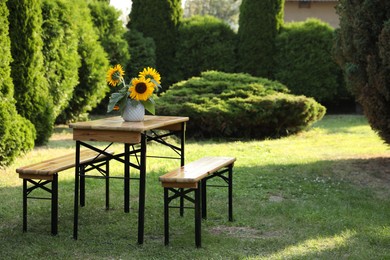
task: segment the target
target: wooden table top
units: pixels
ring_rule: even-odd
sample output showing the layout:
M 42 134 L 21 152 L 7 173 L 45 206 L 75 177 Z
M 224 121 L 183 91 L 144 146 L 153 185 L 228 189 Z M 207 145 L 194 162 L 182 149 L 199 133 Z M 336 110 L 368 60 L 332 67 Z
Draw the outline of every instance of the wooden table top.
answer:
M 144 121 L 136 122 L 126 122 L 119 116 L 112 117 L 95 120 L 91 121 L 71 123 L 68 127 L 75 129 L 81 129 L 104 130 L 122 131 L 139 132 L 143 132 L 148 130 L 157 129 L 162 129 L 167 126 L 185 122 L 189 120 L 189 117 L 166 116 L 155 116 L 145 115 Z
M 119 142 L 134 144 L 139 143 L 141 139 L 141 133 L 150 130 L 160 130 L 185 131 L 185 128 L 182 128 L 182 123 L 186 122 L 190 119 L 188 117 L 166 116 L 155 116 L 145 115 L 144 121 L 136 122 L 126 122 L 119 116 L 100 119 L 91 121 L 72 123 L 68 126 L 73 129 L 73 140 L 86 141 L 96 141 Z

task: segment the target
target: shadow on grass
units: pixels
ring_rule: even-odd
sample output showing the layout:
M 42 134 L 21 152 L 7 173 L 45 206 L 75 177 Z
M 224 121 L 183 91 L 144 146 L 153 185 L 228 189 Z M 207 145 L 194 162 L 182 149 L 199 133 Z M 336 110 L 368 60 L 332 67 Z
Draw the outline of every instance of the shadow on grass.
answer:
M 159 172 L 149 172 L 147 178 L 147 188 L 145 242 L 144 246 L 137 246 L 137 213 L 138 182 L 133 181 L 131 188 L 131 214 L 123 214 L 123 183 L 119 180 L 111 182 L 111 210 L 104 211 L 104 182 L 100 180 L 87 180 L 87 206 L 80 211 L 79 241 L 72 240 L 73 210 L 73 180 L 60 180 L 59 233 L 57 237 L 50 236 L 50 203 L 41 200 L 29 206 L 29 232 L 22 234 L 21 205 L 21 187 L 0 187 L 1 206 L 0 219 L 0 245 L 1 255 L 10 259 L 51 257 L 48 258 L 172 258 L 235 258 L 256 257 L 268 259 L 295 258 L 337 259 L 342 258 L 379 259 L 390 255 L 388 245 L 390 241 L 390 205 L 389 201 L 390 189 L 390 158 L 357 159 L 324 161 L 308 164 L 254 166 L 252 167 L 236 166 L 234 176 L 234 222 L 227 222 L 227 191 L 223 189 L 209 188 L 208 219 L 202 222 L 203 249 L 194 249 L 193 212 L 188 209 L 182 219 L 177 212 L 171 212 L 171 243 L 169 247 L 163 246 L 163 209 L 162 200 L 163 192 L 158 181 Z

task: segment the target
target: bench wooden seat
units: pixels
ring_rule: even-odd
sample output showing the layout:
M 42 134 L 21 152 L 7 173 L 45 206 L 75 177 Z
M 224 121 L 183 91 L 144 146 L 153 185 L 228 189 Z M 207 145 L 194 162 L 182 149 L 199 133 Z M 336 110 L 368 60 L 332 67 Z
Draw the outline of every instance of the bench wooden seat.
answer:
M 180 198 L 180 207 L 181 214 L 184 207 L 183 203 L 184 199 L 194 203 L 195 215 L 195 242 L 197 247 L 201 247 L 201 217 L 206 218 L 206 194 L 207 180 L 215 177 L 219 177 L 226 181 L 228 189 L 229 213 L 229 221 L 233 221 L 232 208 L 232 181 L 233 165 L 237 158 L 231 157 L 205 157 L 176 169 L 159 177 L 160 182 L 164 188 L 164 237 L 165 245 L 169 245 L 169 208 L 178 208 L 169 206 L 170 202 L 176 198 Z M 186 194 L 193 192 L 195 193 L 194 200 Z M 227 177 L 222 174 L 228 173 Z M 171 191 L 174 195 L 169 195 Z
M 23 179 L 23 231 L 27 232 L 27 199 L 44 199 L 51 200 L 51 233 L 55 236 L 58 232 L 58 173 L 75 167 L 76 162 L 74 153 L 69 154 L 47 160 L 33 164 L 17 168 L 16 171 L 19 175 L 19 178 Z M 109 167 L 109 157 L 91 150 L 82 150 L 80 153 L 80 171 L 85 174 L 85 172 L 96 169 L 106 176 L 106 185 L 108 185 Z M 35 197 L 29 196 L 32 191 L 39 188 L 42 189 L 51 194 L 51 198 L 43 197 Z M 80 195 L 81 204 L 84 205 L 85 197 L 85 182 L 84 178 L 81 178 L 80 183 L 81 197 Z M 51 189 L 45 186 L 51 182 Z M 108 199 L 106 193 L 106 206 L 108 206 Z M 113 154 L 112 150 L 106 152 Z M 28 183 L 32 184 L 28 188 Z

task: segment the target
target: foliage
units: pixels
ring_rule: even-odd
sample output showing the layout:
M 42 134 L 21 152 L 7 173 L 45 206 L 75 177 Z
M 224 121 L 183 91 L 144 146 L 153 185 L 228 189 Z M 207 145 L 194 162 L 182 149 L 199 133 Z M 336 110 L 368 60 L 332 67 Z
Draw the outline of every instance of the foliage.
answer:
M 43 44 L 41 37 L 42 29 L 41 30 L 42 23 L 41 0 L 22 0 L 20 1 L 8 1 L 7 3 L 9 10 L 9 35 L 11 39 L 11 52 L 13 60 L 11 64 L 11 74 L 15 88 L 14 96 L 17 101 L 17 109 L 18 113 L 32 122 L 36 128 L 37 134 L 35 141 L 37 145 L 46 143 L 52 133 L 54 120 L 53 103 L 52 97 L 50 96 L 48 83 L 45 77 L 45 73 L 42 50 Z
M 76 6 L 77 23 L 77 33 L 79 40 L 78 50 L 81 60 L 81 66 L 78 70 L 79 80 L 79 84 L 75 87 L 72 98 L 69 103 L 69 105 L 57 119 L 57 122 L 64 123 L 84 116 L 95 107 L 105 96 L 109 89 L 102 75 L 105 75 L 106 70 L 109 66 L 109 62 L 106 53 L 98 40 L 98 36 L 95 31 L 89 9 L 85 2 L 73 0 L 72 4 Z
M 202 71 L 211 70 L 217 70 L 227 72 L 233 72 L 235 67 L 235 33 L 223 21 L 211 16 L 194 16 L 184 20 L 179 27 L 179 34 L 177 46 L 176 60 L 180 61 L 180 65 L 177 69 L 180 79 L 186 79 L 192 76 L 199 76 Z
M 99 41 L 108 55 L 111 65 L 118 64 L 126 64 L 130 58 L 130 56 L 128 48 L 128 44 L 124 37 L 126 30 L 119 19 L 120 15 L 120 11 L 117 10 L 106 1 L 95 1 L 88 4 L 88 6 L 91 12 L 92 18 L 94 25 L 98 30 Z
M 158 99 L 157 113 L 161 115 L 177 115 L 188 116 L 192 119 L 188 122 L 188 135 L 201 135 L 205 137 L 214 137 L 261 138 L 282 136 L 299 132 L 314 122 L 321 119 L 325 113 L 325 108 L 309 97 L 289 95 L 286 87 L 280 83 L 266 79 L 253 77 L 246 74 L 231 74 L 213 71 L 201 73 L 201 77 L 195 77 L 175 84 Z
M 18 114 L 16 110 L 14 95 L 14 87 L 12 81 L 10 64 L 12 60 L 11 53 L 10 40 L 8 32 L 9 23 L 8 22 L 9 11 L 6 5 L 6 1 L 2 0 L 0 2 L 0 49 L 2 52 L 0 60 L 0 141 L 0 167 L 8 165 L 18 156 L 20 156 L 22 152 L 26 152 L 34 147 L 35 131 L 34 125 L 29 121 Z
M 162 75 L 165 75 L 164 81 L 167 87 L 173 82 L 175 82 L 175 48 L 177 40 L 177 33 L 179 22 L 182 16 L 181 1 L 179 0 L 133 0 L 131 12 L 129 16 L 130 20 L 127 26 L 131 30 L 136 30 L 142 33 L 146 37 L 152 37 L 156 46 L 156 66 Z
M 50 95 L 53 99 L 54 103 L 54 117 L 57 117 L 68 105 L 75 87 L 78 83 L 78 76 L 77 71 L 81 64 L 80 57 L 77 51 L 79 42 L 77 34 L 77 21 L 75 15 L 74 5 L 64 0 L 44 0 L 42 6 L 43 25 L 42 26 L 43 48 L 45 72 L 45 76 L 49 84 Z
M 277 50 L 276 54 L 275 79 L 288 86 L 292 93 L 312 97 L 321 102 L 327 102 L 349 98 L 343 83 L 340 79 L 341 77 L 341 70 L 332 58 L 333 33 L 334 29 L 327 24 L 316 19 L 309 19 L 304 22 L 298 22 L 290 23 L 285 25 L 276 39 L 276 44 Z
M 125 78 L 130 79 L 137 76 L 138 71 L 140 71 L 145 67 L 156 67 L 156 52 L 155 54 L 156 47 L 154 41 L 151 37 L 144 37 L 143 34 L 133 29 L 125 33 L 125 37 L 128 43 L 129 47 L 129 51 L 131 56 L 131 60 L 125 63 L 126 64 L 125 69 L 128 72 L 125 74 Z
M 376 130 L 386 143 L 390 144 L 390 53 L 390 2 L 377 0 L 358 0 L 354 1 L 340 0 L 336 10 L 340 16 L 340 28 L 337 32 L 337 38 L 335 52 L 338 62 L 344 71 L 347 84 L 354 94 L 358 102 L 361 104 L 371 126 Z
M 228 24 L 234 29 L 237 29 L 238 27 L 239 8 L 242 0 L 186 0 L 184 7 L 184 17 L 188 18 L 192 16 L 199 15 L 203 16 L 206 15 L 210 15 L 218 18 L 225 21 Z
M 240 9 L 238 38 L 238 71 L 248 73 L 254 76 L 259 76 L 269 78 L 273 78 L 274 59 L 274 55 L 276 51 L 275 43 L 275 39 L 283 22 L 283 18 L 284 0 L 264 0 L 260 1 L 256 0 L 243 0 Z

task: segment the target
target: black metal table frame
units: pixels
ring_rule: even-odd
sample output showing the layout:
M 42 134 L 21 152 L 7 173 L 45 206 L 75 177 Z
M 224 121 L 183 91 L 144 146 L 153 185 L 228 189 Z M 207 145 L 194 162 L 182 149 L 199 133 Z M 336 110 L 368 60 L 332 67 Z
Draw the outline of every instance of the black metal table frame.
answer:
M 118 178 L 124 180 L 124 212 L 128 213 L 130 208 L 130 179 L 139 179 L 139 195 L 138 218 L 138 244 L 143 244 L 144 238 L 144 229 L 146 178 L 146 157 L 173 159 L 180 159 L 180 166 L 184 166 L 185 160 L 185 122 L 182 122 L 180 131 L 171 131 L 161 134 L 155 131 L 149 131 L 141 134 L 141 139 L 139 143 L 135 144 L 124 143 L 124 152 L 120 154 L 111 154 L 105 151 L 114 143 L 112 142 L 109 144 L 102 150 L 92 145 L 82 141 L 76 140 L 76 163 L 75 178 L 74 201 L 74 222 L 73 237 L 76 241 L 78 238 L 78 226 L 79 204 L 79 196 L 85 192 L 82 184 L 80 187 L 80 177 L 103 178 Z M 111 160 L 116 160 L 124 164 L 124 177 L 106 176 L 86 176 L 85 173 L 81 173 L 79 162 L 81 146 L 88 148 L 106 156 Z M 155 141 L 170 148 L 181 157 L 153 156 L 147 156 L 147 142 L 151 141 Z M 177 135 L 180 139 L 180 147 L 174 145 L 167 142 L 164 138 L 173 135 Z M 139 178 L 130 178 L 130 167 L 139 170 Z M 138 164 L 130 163 L 130 155 L 135 155 Z M 138 149 L 135 145 L 139 145 Z

